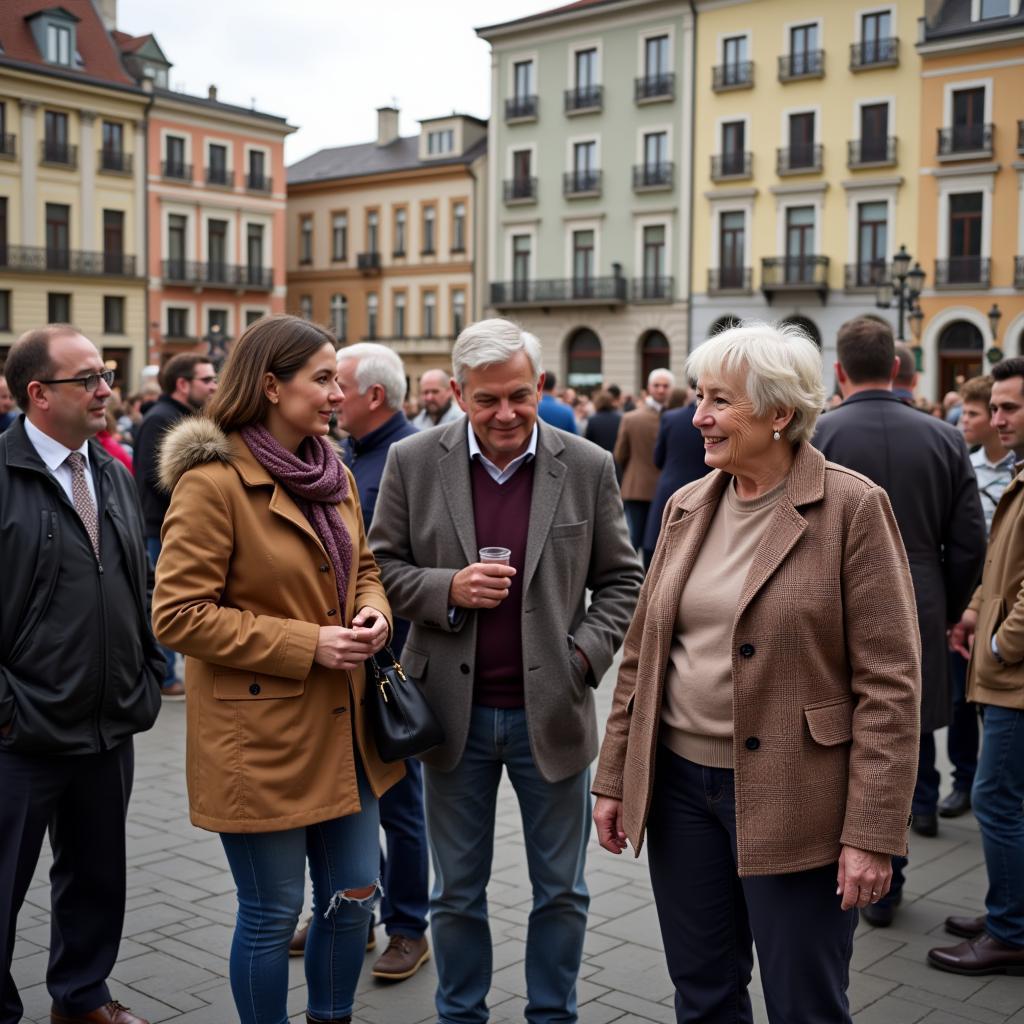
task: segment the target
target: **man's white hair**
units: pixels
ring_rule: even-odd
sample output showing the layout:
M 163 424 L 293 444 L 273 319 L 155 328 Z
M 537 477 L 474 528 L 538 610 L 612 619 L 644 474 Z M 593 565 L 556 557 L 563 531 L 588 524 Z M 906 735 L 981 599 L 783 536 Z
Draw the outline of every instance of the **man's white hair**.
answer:
M 536 337 L 508 320 L 497 318 L 492 318 L 469 325 L 461 333 L 455 343 L 452 354 L 453 374 L 460 388 L 464 387 L 467 370 L 506 362 L 520 351 L 525 351 L 531 364 L 535 381 L 539 379 L 542 369 L 542 354 L 540 342 Z
M 648 390 L 654 381 L 660 378 L 667 378 L 670 387 L 675 387 L 675 377 L 673 373 L 666 368 L 656 368 L 650 372 L 647 381 Z
M 715 335 L 690 353 L 686 363 L 686 375 L 691 382 L 702 377 L 720 380 L 724 374 L 746 374 L 745 387 L 757 416 L 763 416 L 778 408 L 792 408 L 796 411 L 784 433 L 790 442 L 809 441 L 826 399 L 826 393 L 822 381 L 822 363 L 820 350 L 800 328 L 788 323 L 773 324 L 745 321 L 739 325 Z
M 363 396 L 372 385 L 379 385 L 384 389 L 388 408 L 396 411 L 401 408 L 407 391 L 407 380 L 402 360 L 393 350 L 381 344 L 365 342 L 350 345 L 340 348 L 337 353 L 337 363 L 356 361 L 355 378 L 359 394 Z

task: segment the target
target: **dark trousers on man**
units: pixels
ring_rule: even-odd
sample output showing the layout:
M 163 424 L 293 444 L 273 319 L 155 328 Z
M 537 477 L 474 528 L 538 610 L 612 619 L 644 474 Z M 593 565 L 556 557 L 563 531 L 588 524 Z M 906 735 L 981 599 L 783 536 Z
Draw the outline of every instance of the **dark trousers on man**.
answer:
M 123 924 L 126 893 L 125 821 L 133 778 L 133 742 L 129 740 L 110 750 L 88 755 L 25 755 L 0 751 L 0 945 L 2 949 L 0 988 L 0 1024 L 18 1024 L 24 1010 L 11 973 L 18 915 L 38 860 L 44 836 L 48 830 L 54 858 L 51 873 L 51 941 L 46 983 L 56 1010 L 68 1016 L 83 1016 L 111 1000 L 106 981 L 116 960 Z
M 645 531 L 651 502 L 632 499 L 625 499 L 623 504 L 630 536 L 631 543 L 638 552 L 642 551 Z
M 415 758 L 405 761 L 406 775 L 380 798 L 379 805 L 381 824 L 385 832 L 386 852 L 381 854 L 381 876 L 384 893 L 380 907 L 381 922 L 389 935 L 400 935 L 417 939 L 426 932 L 429 903 L 429 858 L 424 811 L 422 765 Z
M 650 873 L 669 972 L 676 987 L 675 1008 L 677 1024 L 751 1024 L 753 1016 L 748 989 L 753 967 L 752 944 L 756 944 L 768 1020 L 774 1024 L 797 1021 L 806 1024 L 849 1024 L 848 987 L 850 959 L 858 916 L 856 910 L 842 911 L 836 891 L 837 864 L 775 876 L 738 877 L 737 870 L 734 778 L 732 770 L 699 766 L 659 746 L 648 832 Z
M 947 735 L 947 752 L 953 768 L 953 787 L 956 791 L 970 793 L 978 767 L 978 758 L 980 734 L 978 705 L 966 702 L 967 661 L 960 653 L 950 652 L 950 671 L 953 694 L 953 712 Z

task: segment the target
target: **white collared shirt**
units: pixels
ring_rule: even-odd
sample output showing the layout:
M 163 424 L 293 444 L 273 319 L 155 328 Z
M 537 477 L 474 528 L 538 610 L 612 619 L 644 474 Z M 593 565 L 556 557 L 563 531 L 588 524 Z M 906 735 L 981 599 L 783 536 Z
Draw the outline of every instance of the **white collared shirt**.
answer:
M 512 460 L 504 469 L 499 468 L 483 454 L 474 432 L 470 421 L 467 416 L 467 428 L 470 459 L 478 458 L 485 469 L 495 482 L 502 485 L 512 478 L 521 465 L 536 456 L 537 443 L 539 431 L 535 422 L 526 451 L 521 455 Z
M 73 451 L 45 433 L 30 421 L 27 415 L 24 419 L 24 425 L 27 436 L 41 459 L 64 490 L 69 500 L 74 504 L 72 489 L 72 471 L 65 461 Z M 85 458 L 85 478 L 94 503 L 96 503 L 95 485 L 92 474 L 87 441 L 77 451 Z

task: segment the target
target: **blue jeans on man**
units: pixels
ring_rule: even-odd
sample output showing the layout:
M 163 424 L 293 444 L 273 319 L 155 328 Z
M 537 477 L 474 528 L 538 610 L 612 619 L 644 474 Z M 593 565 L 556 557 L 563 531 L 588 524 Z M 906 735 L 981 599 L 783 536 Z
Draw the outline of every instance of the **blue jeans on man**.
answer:
M 465 751 L 453 772 L 425 768 L 426 814 L 435 881 L 431 897 L 431 926 L 438 979 L 436 1002 L 439 1024 L 484 1024 L 488 1019 L 487 997 L 492 975 L 492 948 L 485 895 L 493 858 L 496 799 L 503 768 L 507 771 L 519 801 L 533 902 L 527 929 L 525 968 L 528 996 L 524 1019 L 531 1024 L 573 1023 L 577 1018 L 576 984 L 585 934 L 589 897 L 583 875 L 590 820 L 589 769 L 554 784 L 543 781 L 530 749 L 525 710 L 473 707 Z
M 174 651 L 161 645 L 160 649 L 164 655 L 167 667 L 164 679 L 161 684 L 164 689 L 176 683 L 175 660 L 176 656 Z M 145 537 L 146 549 L 152 566 L 155 571 L 162 545 L 160 537 Z

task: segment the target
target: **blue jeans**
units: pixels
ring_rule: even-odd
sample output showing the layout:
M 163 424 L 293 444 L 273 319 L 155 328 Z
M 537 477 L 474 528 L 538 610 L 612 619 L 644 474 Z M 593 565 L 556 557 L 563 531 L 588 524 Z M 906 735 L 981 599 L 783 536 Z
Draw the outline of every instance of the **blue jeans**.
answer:
M 577 1021 L 576 982 L 581 960 L 589 900 L 583 873 L 590 825 L 589 769 L 553 784 L 543 780 L 531 754 L 525 711 L 474 707 L 463 757 L 450 773 L 424 768 L 428 835 L 436 878 L 431 897 L 431 926 L 438 979 L 436 1002 L 439 1024 L 484 1024 L 488 1019 L 487 997 L 492 975 L 492 949 L 485 894 L 492 864 L 496 798 L 503 767 L 507 770 L 519 802 L 533 902 L 527 929 L 525 968 L 527 988 L 526 1021 L 530 1024 Z
M 385 834 L 386 854 L 381 853 L 381 875 L 384 891 L 380 907 L 380 916 L 388 934 L 417 938 L 425 933 L 427 925 L 429 878 L 429 856 L 424 815 L 422 765 L 415 758 L 405 761 L 406 775 L 380 798 L 380 819 Z
M 983 738 L 980 758 L 972 792 L 972 806 L 980 827 L 989 883 L 986 899 L 987 918 L 986 929 L 993 937 L 1013 947 L 1024 948 L 1024 711 L 985 704 L 983 708 Z
M 966 677 L 967 661 L 957 652 L 949 652 L 950 672 L 953 694 L 953 712 L 947 735 L 947 752 L 953 767 L 953 787 L 956 791 L 967 792 L 971 791 L 978 764 L 979 730 L 978 706 L 966 701 Z
M 360 766 L 357 771 L 362 812 L 292 830 L 250 834 L 220 834 L 238 892 L 238 911 L 230 958 L 231 989 L 241 1024 L 287 1024 L 288 946 L 303 906 L 306 861 L 308 856 L 313 887 L 313 916 L 304 955 L 310 1017 L 328 1022 L 351 1013 L 364 954 L 369 923 L 379 887 L 379 808 Z M 361 890 L 373 884 L 374 892 L 366 898 L 349 897 L 346 890 Z
M 161 645 L 160 648 L 164 655 L 167 667 L 162 685 L 165 689 L 176 681 L 175 670 L 175 651 Z M 146 537 L 145 542 L 148 555 L 154 571 L 161 551 L 161 541 L 159 537 Z

